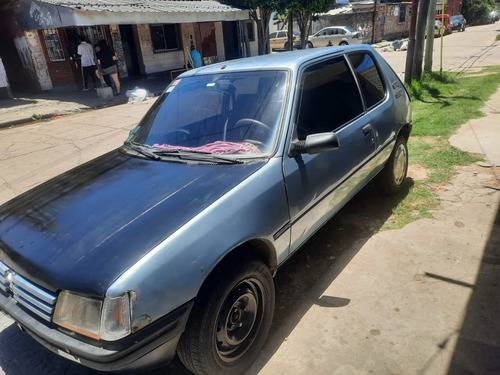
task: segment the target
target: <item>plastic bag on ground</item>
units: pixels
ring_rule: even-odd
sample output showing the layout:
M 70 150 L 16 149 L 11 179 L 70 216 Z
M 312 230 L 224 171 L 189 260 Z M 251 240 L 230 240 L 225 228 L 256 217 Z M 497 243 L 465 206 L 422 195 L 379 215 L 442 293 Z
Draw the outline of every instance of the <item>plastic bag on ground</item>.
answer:
M 128 100 L 129 103 L 135 103 L 143 101 L 148 97 L 149 93 L 146 89 L 143 89 L 136 87 L 134 89 L 126 91 L 126 95 L 129 99 Z

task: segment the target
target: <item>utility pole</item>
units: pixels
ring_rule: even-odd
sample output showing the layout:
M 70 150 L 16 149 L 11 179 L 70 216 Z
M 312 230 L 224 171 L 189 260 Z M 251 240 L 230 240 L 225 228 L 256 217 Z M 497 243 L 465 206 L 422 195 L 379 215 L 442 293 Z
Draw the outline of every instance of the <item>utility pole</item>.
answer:
M 433 57 L 434 35 L 435 16 L 436 4 L 436 0 L 430 0 L 430 2 L 427 17 L 427 23 L 426 32 L 427 36 L 426 40 L 424 60 L 424 72 L 432 72 Z
M 371 44 L 375 44 L 374 43 L 375 35 L 374 37 L 375 29 L 375 24 L 377 9 L 377 0 L 374 0 L 374 7 L 372 17 L 372 29 Z
M 288 46 L 289 46 L 288 50 L 291 51 L 293 50 L 293 15 L 292 11 L 289 11 L 288 16 Z
M 412 75 L 412 66 L 413 58 L 415 47 L 415 35 L 417 15 L 418 5 L 418 0 L 412 0 L 412 13 L 410 21 L 410 26 L 408 48 L 406 58 L 405 72 L 404 81 L 407 85 L 411 83 Z

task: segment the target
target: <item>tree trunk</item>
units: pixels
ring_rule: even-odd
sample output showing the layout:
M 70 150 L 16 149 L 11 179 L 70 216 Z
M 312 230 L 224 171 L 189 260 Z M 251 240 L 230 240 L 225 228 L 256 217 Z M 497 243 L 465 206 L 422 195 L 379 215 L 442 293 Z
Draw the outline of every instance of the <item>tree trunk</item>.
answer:
M 425 31 L 430 0 L 420 0 L 420 3 L 418 9 L 417 23 L 416 27 L 415 48 L 412 69 L 412 79 L 419 80 L 421 79 L 422 71 L 423 53 L 425 37 Z
M 432 72 L 433 56 L 434 36 L 435 14 L 436 4 L 436 0 L 430 0 L 430 2 L 427 17 L 427 25 L 426 32 L 427 36 L 426 40 L 424 60 L 424 72 Z
M 406 59 L 405 72 L 404 81 L 407 85 L 411 83 L 412 76 L 412 72 L 413 58 L 415 47 L 415 35 L 417 15 L 418 5 L 418 0 L 412 0 L 412 13 L 410 22 L 410 26 L 408 47 Z

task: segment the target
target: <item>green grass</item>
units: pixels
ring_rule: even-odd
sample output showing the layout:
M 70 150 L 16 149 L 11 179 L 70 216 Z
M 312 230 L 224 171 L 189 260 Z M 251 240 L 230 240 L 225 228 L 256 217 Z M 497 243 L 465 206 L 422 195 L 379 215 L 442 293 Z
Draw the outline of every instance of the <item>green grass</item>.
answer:
M 500 85 L 500 67 L 488 67 L 474 74 L 440 73 L 424 74 L 420 82 L 414 81 L 408 88 L 412 98 L 413 118 L 414 127 L 408 144 L 410 166 L 417 165 L 426 169 L 428 173 L 426 179 L 414 181 L 405 198 L 398 203 L 390 219 L 386 223 L 383 229 L 393 229 L 400 228 L 417 219 L 432 217 L 431 211 L 439 207 L 439 201 L 434 193 L 443 185 L 449 183 L 454 174 L 456 166 L 465 166 L 483 159 L 480 157 L 458 149 L 449 144 L 448 139 L 456 130 L 469 120 L 485 116 L 481 110 L 486 102 Z

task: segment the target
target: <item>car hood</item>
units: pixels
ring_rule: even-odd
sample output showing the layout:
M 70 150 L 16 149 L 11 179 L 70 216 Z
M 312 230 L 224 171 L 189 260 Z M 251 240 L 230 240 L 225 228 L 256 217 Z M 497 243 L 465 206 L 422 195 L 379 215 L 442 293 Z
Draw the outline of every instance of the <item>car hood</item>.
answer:
M 148 160 L 132 157 L 115 150 L 53 179 L 23 194 L 0 207 L 0 260 L 9 265 L 15 271 L 51 290 L 66 289 L 89 294 L 103 295 L 111 283 L 122 273 L 163 240 L 208 206 L 262 166 L 264 160 L 232 165 L 183 164 Z

